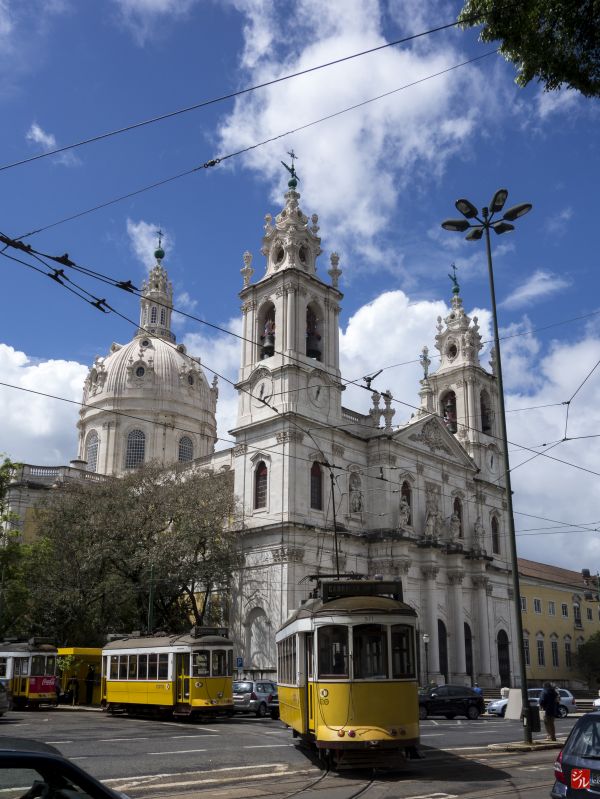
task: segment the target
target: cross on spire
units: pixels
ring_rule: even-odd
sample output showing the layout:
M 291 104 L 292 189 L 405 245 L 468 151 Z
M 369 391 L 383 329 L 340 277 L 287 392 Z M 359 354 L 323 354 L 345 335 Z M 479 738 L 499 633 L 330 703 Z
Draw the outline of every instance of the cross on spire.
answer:
M 156 234 L 158 237 L 158 248 L 161 248 L 162 242 L 163 231 L 159 228 L 156 232 Z
M 452 275 L 448 273 L 448 277 L 449 277 L 453 284 L 453 288 L 452 290 L 453 294 L 459 294 L 460 290 L 458 282 L 456 275 L 456 266 L 454 262 L 450 265 L 454 273 Z

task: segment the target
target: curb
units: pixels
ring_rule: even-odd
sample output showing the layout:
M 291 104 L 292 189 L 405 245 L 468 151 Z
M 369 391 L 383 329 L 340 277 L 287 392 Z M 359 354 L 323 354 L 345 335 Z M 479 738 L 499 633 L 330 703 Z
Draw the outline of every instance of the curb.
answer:
M 492 751 L 515 752 L 529 752 L 534 751 L 557 750 L 562 749 L 565 740 L 558 740 L 556 741 L 535 741 L 530 744 L 523 742 L 514 742 L 493 744 L 489 744 L 487 748 Z

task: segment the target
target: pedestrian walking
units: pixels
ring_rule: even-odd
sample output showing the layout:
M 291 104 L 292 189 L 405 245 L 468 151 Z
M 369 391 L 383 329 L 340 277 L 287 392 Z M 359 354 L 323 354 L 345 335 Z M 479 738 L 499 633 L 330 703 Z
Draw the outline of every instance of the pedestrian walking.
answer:
M 543 686 L 543 691 L 540 697 L 539 703 L 540 707 L 544 712 L 544 724 L 547 735 L 547 740 L 556 742 L 555 719 L 558 715 L 559 699 L 559 694 L 555 687 L 549 682 L 545 682 Z
M 86 705 L 91 705 L 93 698 L 93 693 L 95 682 L 95 669 L 93 665 L 90 665 L 87 673 L 85 678 L 86 700 Z

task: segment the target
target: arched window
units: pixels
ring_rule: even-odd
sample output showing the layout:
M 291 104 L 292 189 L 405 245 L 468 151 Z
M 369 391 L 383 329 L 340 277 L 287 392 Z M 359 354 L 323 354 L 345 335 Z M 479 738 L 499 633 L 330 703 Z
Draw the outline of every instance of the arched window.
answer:
M 141 430 L 135 429 L 128 434 L 127 441 L 127 445 L 125 459 L 125 469 L 131 469 L 136 468 L 143 464 L 145 456 L 145 435 Z
M 269 301 L 261 310 L 259 318 L 259 322 L 260 354 L 262 359 L 270 357 L 274 354 L 276 343 L 276 323 L 275 306 Z
M 322 469 L 318 463 L 314 462 L 311 468 L 310 479 L 310 502 L 311 508 L 321 510 L 323 509 L 323 496 L 322 473 Z
M 193 443 L 190 437 L 184 436 L 179 440 L 178 455 L 178 462 L 189 462 L 193 460 Z
M 99 441 L 97 432 L 95 430 L 90 432 L 87 438 L 86 451 L 87 471 L 96 472 L 97 470 L 98 449 Z
M 409 481 L 404 480 L 401 487 L 400 510 L 400 521 L 402 526 L 410 526 L 412 523 L 412 490 Z
M 483 433 L 490 434 L 492 431 L 492 415 L 490 399 L 488 393 L 484 388 L 480 394 L 481 429 Z
M 456 396 L 453 391 L 448 391 L 441 397 L 441 412 L 444 423 L 449 431 L 454 435 L 457 431 L 457 419 Z
M 154 305 L 151 309 L 150 319 L 150 323 L 152 324 L 156 324 L 157 320 L 157 309 Z
M 257 509 L 266 507 L 267 503 L 268 470 L 264 461 L 260 461 L 256 468 L 255 475 L 254 498 L 254 508 Z
M 461 500 L 457 497 L 455 497 L 453 505 L 453 514 L 458 517 L 458 522 L 459 522 L 457 526 L 458 538 L 464 538 L 463 525 L 463 512 Z
M 163 327 L 166 323 L 166 312 L 165 308 L 161 308 L 160 318 L 160 322 Z
M 495 554 L 500 554 L 500 536 L 498 519 L 495 515 L 491 520 L 492 542 L 492 552 Z
M 350 513 L 360 513 L 363 509 L 363 503 L 360 477 L 355 473 L 350 474 L 349 485 L 350 509 Z
M 308 306 L 306 310 L 306 356 L 320 361 L 322 349 L 320 327 L 316 311 L 313 307 Z

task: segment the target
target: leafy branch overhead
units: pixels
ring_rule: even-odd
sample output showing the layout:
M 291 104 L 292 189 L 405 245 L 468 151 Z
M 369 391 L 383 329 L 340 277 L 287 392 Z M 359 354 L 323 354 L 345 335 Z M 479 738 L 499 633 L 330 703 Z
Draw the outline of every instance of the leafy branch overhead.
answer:
M 479 38 L 485 42 L 501 41 L 500 52 L 518 67 L 517 82 L 522 87 L 535 79 L 545 84 L 546 90 L 554 90 L 566 85 L 588 97 L 600 96 L 600 0 L 467 0 L 459 16 L 463 27 L 483 26 Z

